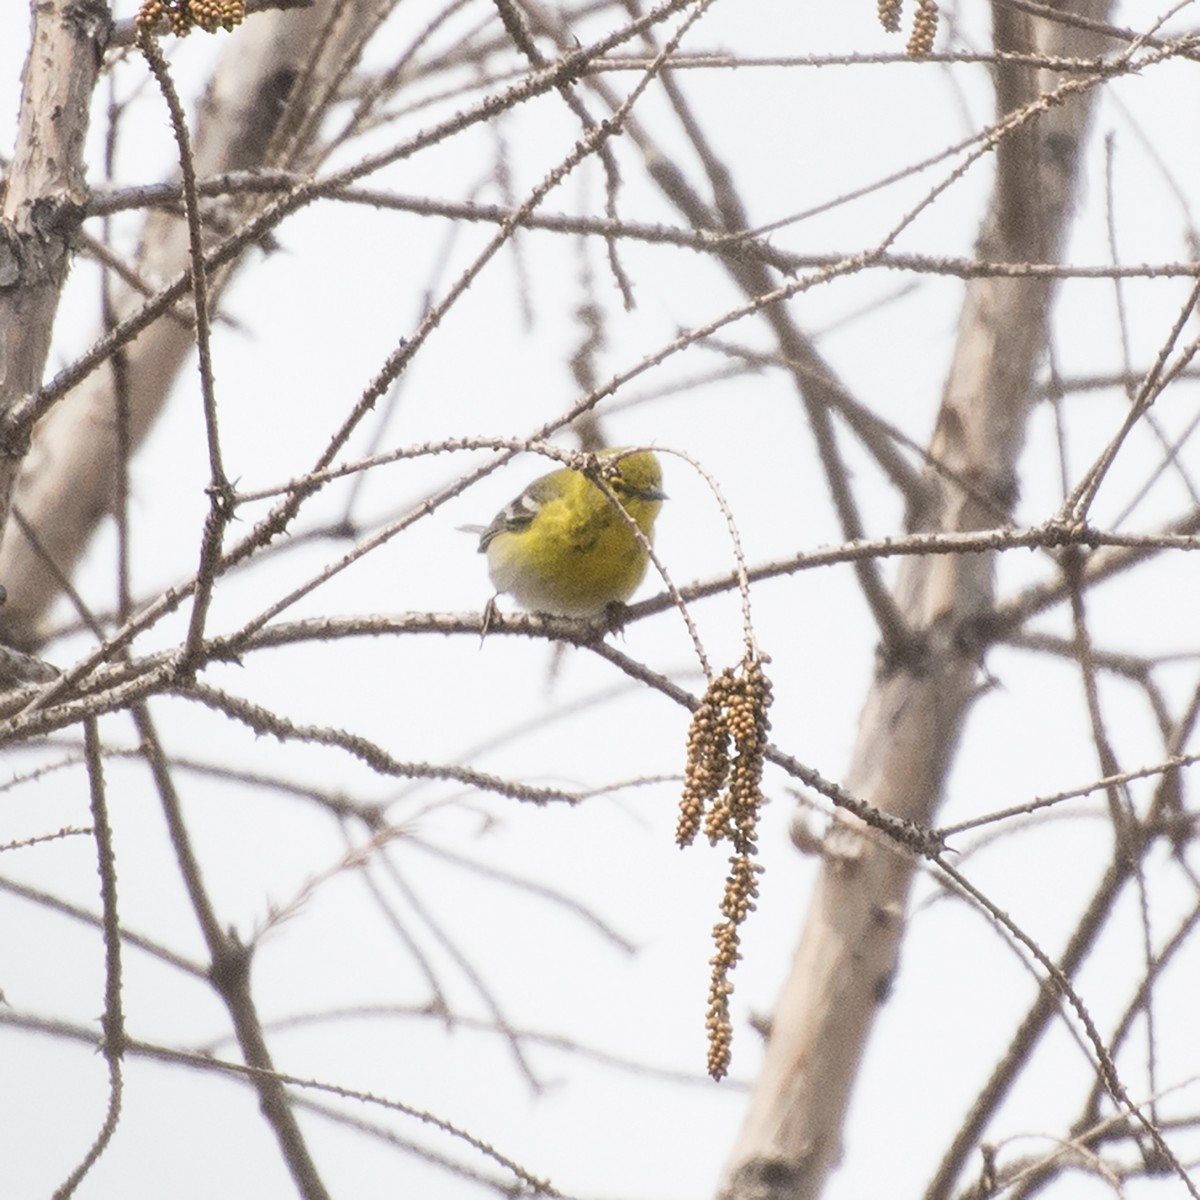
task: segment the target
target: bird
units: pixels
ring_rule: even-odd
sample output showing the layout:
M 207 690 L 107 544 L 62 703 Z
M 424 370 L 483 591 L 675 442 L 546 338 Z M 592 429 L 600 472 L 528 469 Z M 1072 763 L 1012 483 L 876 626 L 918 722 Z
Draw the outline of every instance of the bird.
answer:
M 665 498 L 659 458 L 650 450 L 607 449 L 596 453 L 598 472 L 622 509 L 583 471 L 565 467 L 536 479 L 482 530 L 478 550 L 486 554 L 490 578 L 498 593 L 511 595 L 524 610 L 542 614 L 578 618 L 594 618 L 613 611 L 632 596 L 646 573 L 655 521 Z M 644 537 L 639 539 L 625 513 Z

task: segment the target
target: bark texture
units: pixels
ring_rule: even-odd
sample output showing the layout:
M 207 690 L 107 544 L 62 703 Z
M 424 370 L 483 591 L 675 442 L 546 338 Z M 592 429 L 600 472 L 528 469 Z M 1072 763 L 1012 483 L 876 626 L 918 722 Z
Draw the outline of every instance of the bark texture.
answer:
M 112 24 L 104 0 L 49 0 L 34 6 L 31 45 L 23 76 L 15 151 L 7 176 L 0 213 L 0 529 L 7 520 L 13 490 L 28 444 L 28 429 L 8 422 L 11 410 L 40 386 L 50 345 L 51 332 L 86 194 L 84 154 L 91 96 Z M 4 565 L 0 563 L 0 577 L 14 590 Z

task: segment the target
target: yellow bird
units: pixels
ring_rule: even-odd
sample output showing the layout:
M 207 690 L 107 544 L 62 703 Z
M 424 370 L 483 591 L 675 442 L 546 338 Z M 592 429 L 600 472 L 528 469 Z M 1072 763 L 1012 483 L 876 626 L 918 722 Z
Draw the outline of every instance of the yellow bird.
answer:
M 610 605 L 627 601 L 645 576 L 649 552 L 610 498 L 582 472 L 564 467 L 535 480 L 482 531 L 478 550 L 487 555 L 489 574 L 498 592 L 511 594 L 525 610 L 551 615 L 587 618 L 602 615 Z M 663 499 L 661 465 L 653 452 L 613 449 L 600 452 L 600 460 L 613 460 L 615 473 L 605 478 L 609 489 L 649 543 Z

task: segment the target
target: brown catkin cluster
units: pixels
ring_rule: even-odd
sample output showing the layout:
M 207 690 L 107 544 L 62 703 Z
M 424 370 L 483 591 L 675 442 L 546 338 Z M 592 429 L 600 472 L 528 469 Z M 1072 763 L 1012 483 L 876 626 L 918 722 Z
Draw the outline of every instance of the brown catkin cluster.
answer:
M 734 989 L 729 977 L 740 956 L 739 928 L 755 906 L 754 901 L 758 893 L 757 878 L 763 869 L 747 854 L 735 854 L 731 859 L 721 910 L 725 919 L 714 926 L 713 935 L 716 951 L 709 963 L 712 967 L 706 1021 L 708 1044 L 707 1068 L 711 1077 L 719 1080 L 728 1072 L 731 1054 L 732 1032 L 728 1001 Z
M 724 922 L 714 926 L 713 934 L 718 950 L 712 961 L 713 967 L 709 990 L 706 1029 L 708 1043 L 707 1070 L 712 1078 L 718 1080 L 726 1075 L 731 1058 L 732 1040 L 732 1024 L 729 1014 L 729 997 L 734 988 L 727 975 L 739 957 L 737 932 Z M 728 965 L 718 966 L 719 961 L 727 955 Z
M 745 663 L 743 672 L 727 701 L 728 731 L 737 752 L 729 770 L 728 813 L 718 828 L 711 820 L 705 828 L 713 845 L 723 838 L 731 842 L 739 853 L 754 854 L 758 814 L 763 801 L 761 785 L 769 722 L 768 711 L 771 700 L 771 687 L 763 672 L 761 658 L 752 658 Z
M 245 16 L 245 0 L 143 0 L 136 19 L 139 31 L 153 32 L 164 17 L 169 23 L 171 32 L 177 36 L 184 36 L 195 26 L 207 32 L 215 32 L 219 27 L 229 31 L 242 22 Z
M 937 0 L 917 0 L 917 7 L 906 51 L 909 56 L 916 58 L 925 57 L 932 53 L 939 17 Z M 900 32 L 904 0 L 877 0 L 877 14 L 881 25 L 889 33 Z
M 912 57 L 924 57 L 932 53 L 938 22 L 938 10 L 936 0 L 918 0 L 918 5 L 907 46 L 907 53 Z
M 902 0 L 878 0 L 877 12 L 880 23 L 884 30 L 890 33 L 895 33 L 899 31 L 902 12 Z
M 732 1033 L 728 1002 L 733 989 L 729 976 L 739 957 L 739 928 L 754 907 L 760 868 L 755 862 L 758 815 L 763 802 L 761 783 L 769 722 L 771 688 L 759 656 L 747 656 L 736 673 L 729 668 L 712 681 L 691 723 L 683 794 L 676 837 L 681 847 L 691 843 L 702 825 L 711 844 L 726 841 L 734 848 L 721 906 L 723 919 L 712 930 L 717 953 L 713 956 L 706 1025 L 709 1039 L 708 1068 L 711 1077 L 721 1079 L 729 1068 Z
M 726 713 L 729 695 L 734 685 L 733 670 L 727 669 L 721 675 L 711 681 L 704 697 L 693 716 L 688 737 L 684 784 L 676 835 L 677 844 L 682 847 L 691 844 L 699 830 L 706 809 L 712 810 L 718 806 L 730 770 L 729 747 L 730 737 Z

